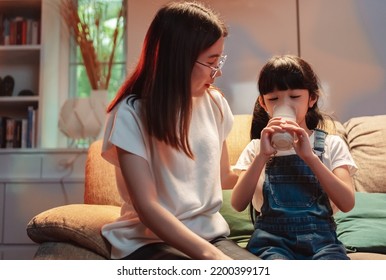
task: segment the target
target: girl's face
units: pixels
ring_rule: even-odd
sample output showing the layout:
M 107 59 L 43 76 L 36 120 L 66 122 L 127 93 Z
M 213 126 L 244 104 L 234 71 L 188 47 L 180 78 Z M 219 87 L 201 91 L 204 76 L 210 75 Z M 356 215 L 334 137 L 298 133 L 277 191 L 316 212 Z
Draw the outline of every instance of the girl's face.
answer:
M 294 108 L 296 112 L 296 121 L 300 127 L 308 130 L 305 119 L 306 114 L 309 108 L 311 108 L 317 101 L 317 97 L 311 98 L 308 90 L 304 89 L 293 89 L 295 90 L 288 89 L 290 90 L 279 91 L 279 90 L 268 93 L 262 96 L 260 94 L 259 99 L 260 105 L 268 112 L 269 116 L 273 116 L 273 108 L 277 105 L 285 104 Z
M 217 71 L 216 75 L 212 79 L 211 74 L 213 70 L 207 66 L 218 67 L 219 60 L 222 55 L 224 48 L 224 42 L 225 38 L 221 37 L 210 47 L 201 53 L 198 57 L 192 71 L 191 78 L 191 92 L 193 97 L 198 97 L 204 95 L 205 91 L 214 83 L 215 78 L 221 76 L 222 74 L 221 70 Z

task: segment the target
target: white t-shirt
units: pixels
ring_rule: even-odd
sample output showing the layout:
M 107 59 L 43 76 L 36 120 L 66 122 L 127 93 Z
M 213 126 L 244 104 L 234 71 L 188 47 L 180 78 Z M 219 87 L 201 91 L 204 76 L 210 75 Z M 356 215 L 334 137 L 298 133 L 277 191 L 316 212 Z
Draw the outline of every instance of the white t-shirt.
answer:
M 340 166 L 347 165 L 351 176 L 353 176 L 357 169 L 357 167 L 346 144 L 340 136 L 336 135 L 327 135 L 325 142 L 325 151 L 322 156 L 324 165 L 331 171 Z M 247 170 L 260 149 L 260 139 L 253 139 L 246 147 L 241 154 L 236 164 L 233 168 L 235 170 Z M 254 207 L 257 211 L 260 211 L 263 201 L 262 189 L 265 178 L 265 170 L 263 169 L 256 188 L 252 203 Z M 292 149 L 287 151 L 278 151 L 277 156 L 296 154 L 295 150 Z M 313 132 L 309 138 L 312 147 L 314 142 L 314 133 Z M 335 213 L 338 209 L 330 202 Z
M 125 257 L 143 245 L 160 241 L 158 237 L 141 223 L 131 203 L 127 188 L 124 182 L 117 157 L 116 146 L 141 157 L 148 161 L 156 185 L 159 202 L 190 229 L 206 240 L 211 240 L 217 237 L 229 235 L 229 226 L 219 212 L 222 202 L 222 198 L 220 174 L 220 161 L 223 143 L 230 131 L 233 124 L 233 116 L 226 100 L 219 92 L 212 90 L 211 94 L 216 104 L 208 94 L 193 98 L 193 105 L 192 116 L 189 133 L 189 141 L 195 160 L 190 159 L 185 153 L 177 151 L 154 138 L 150 138 L 145 130 L 140 114 L 141 101 L 132 97 L 126 98 L 110 112 L 107 119 L 102 154 L 105 159 L 116 166 L 117 183 L 120 194 L 124 201 L 121 211 L 121 217 L 116 221 L 102 227 L 102 234 L 112 245 L 111 258 L 116 259 Z

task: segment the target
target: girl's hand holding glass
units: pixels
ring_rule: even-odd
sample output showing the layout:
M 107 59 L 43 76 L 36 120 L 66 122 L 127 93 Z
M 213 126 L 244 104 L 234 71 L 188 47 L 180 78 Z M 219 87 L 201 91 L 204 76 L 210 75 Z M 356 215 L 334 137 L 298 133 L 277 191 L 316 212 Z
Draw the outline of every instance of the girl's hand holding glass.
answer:
M 307 131 L 305 130 L 296 123 L 292 121 L 287 121 L 286 123 L 282 125 L 283 130 L 284 130 L 289 133 L 294 135 L 294 139 L 293 146 L 295 151 L 303 160 L 307 161 L 308 158 L 315 156 L 313 152 L 312 148 Z
M 275 117 L 271 119 L 270 120 L 266 127 L 262 130 L 261 137 L 260 151 L 266 156 L 270 157 L 276 154 L 277 153 L 277 149 L 273 144 L 272 139 L 273 135 L 286 132 L 286 131 L 283 125 L 287 122 L 280 117 Z

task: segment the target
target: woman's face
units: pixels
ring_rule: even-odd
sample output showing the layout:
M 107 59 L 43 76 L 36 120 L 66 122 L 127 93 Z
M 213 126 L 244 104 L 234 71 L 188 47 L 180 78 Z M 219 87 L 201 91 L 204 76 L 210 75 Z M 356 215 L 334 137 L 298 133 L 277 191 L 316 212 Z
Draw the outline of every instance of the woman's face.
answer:
M 204 95 L 205 91 L 214 83 L 215 78 L 221 76 L 222 73 L 220 69 L 212 79 L 211 74 L 213 70 L 209 66 L 214 67 L 218 67 L 219 60 L 223 53 L 224 47 L 224 42 L 225 38 L 221 37 L 210 47 L 201 53 L 198 57 L 192 71 L 191 78 L 191 92 L 193 97 L 198 97 Z

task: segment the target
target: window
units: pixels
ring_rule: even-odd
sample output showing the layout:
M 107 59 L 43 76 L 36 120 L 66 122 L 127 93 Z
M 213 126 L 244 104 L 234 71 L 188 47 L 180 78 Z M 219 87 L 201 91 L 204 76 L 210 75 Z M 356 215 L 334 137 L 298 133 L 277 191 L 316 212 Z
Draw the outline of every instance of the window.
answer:
M 118 16 L 121 8 L 127 5 L 125 0 L 78 0 L 78 14 L 84 21 L 88 23 L 90 36 L 93 38 L 94 46 L 96 50 L 98 59 L 104 72 L 107 73 L 109 62 L 109 57 L 113 47 L 113 35 L 117 25 Z M 76 42 L 72 39 L 70 51 L 69 79 L 70 79 L 69 95 L 73 97 L 84 97 L 89 96 L 91 89 L 91 85 L 83 61 L 80 48 Z M 123 9 L 123 17 L 118 22 L 120 32 L 117 38 L 114 57 L 111 68 L 111 76 L 109 80 L 108 91 L 109 101 L 114 97 L 126 74 L 126 34 L 125 30 L 126 20 L 126 9 Z

